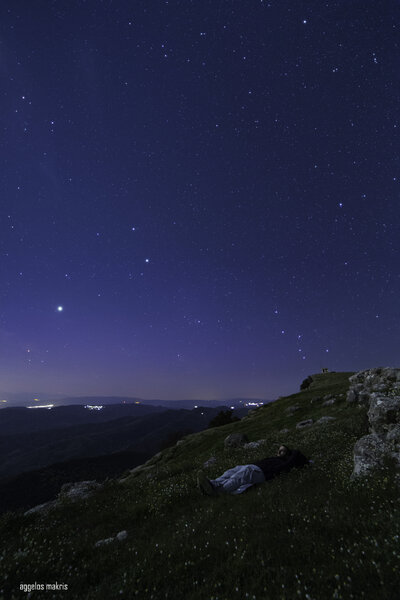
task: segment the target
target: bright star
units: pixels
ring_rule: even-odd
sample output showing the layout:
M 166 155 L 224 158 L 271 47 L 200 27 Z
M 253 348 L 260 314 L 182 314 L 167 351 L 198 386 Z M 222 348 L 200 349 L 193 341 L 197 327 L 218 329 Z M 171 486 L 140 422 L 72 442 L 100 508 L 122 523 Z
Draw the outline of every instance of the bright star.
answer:
M 57 309 L 58 312 L 62 312 L 63 310 L 63 306 L 58 306 Z

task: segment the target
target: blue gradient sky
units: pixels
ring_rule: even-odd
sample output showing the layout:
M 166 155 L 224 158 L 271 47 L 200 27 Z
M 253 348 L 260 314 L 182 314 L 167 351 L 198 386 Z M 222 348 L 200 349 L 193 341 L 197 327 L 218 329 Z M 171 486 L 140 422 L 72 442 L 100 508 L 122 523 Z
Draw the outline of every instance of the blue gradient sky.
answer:
M 297 390 L 302 379 L 326 366 L 334 370 L 357 370 L 374 366 L 399 366 L 399 190 L 399 58 L 400 7 L 398 2 L 299 1 L 97 1 L 5 2 L 0 7 L 1 74 L 0 323 L 0 392 L 5 399 L 18 392 L 70 395 L 125 395 L 167 399 L 249 397 L 271 398 Z

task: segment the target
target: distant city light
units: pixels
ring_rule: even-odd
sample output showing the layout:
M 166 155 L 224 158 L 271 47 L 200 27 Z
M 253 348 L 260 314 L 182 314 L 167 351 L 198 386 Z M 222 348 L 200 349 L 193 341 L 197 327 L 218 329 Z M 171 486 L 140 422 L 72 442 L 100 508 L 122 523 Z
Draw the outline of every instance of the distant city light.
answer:
M 54 407 L 54 404 L 49 404 L 45 405 L 41 405 L 27 406 L 27 408 L 43 408 L 50 409 Z
M 85 408 L 92 410 L 99 410 L 103 409 L 103 405 L 85 405 Z

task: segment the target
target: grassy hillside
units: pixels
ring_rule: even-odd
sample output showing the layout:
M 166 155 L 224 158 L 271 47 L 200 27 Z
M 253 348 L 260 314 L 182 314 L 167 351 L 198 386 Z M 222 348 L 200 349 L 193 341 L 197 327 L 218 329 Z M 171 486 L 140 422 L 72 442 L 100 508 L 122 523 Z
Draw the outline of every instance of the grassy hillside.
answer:
M 0 597 L 8 600 L 28 597 L 19 588 L 20 583 L 65 583 L 69 591 L 34 591 L 31 598 L 79 598 L 90 600 L 171 598 L 175 600 L 290 599 L 324 600 L 328 598 L 397 599 L 400 570 L 400 508 L 390 466 L 355 483 L 348 480 L 353 469 L 352 451 L 355 441 L 369 430 L 365 409 L 345 402 L 349 372 L 315 376 L 309 389 L 264 406 L 237 423 L 187 436 L 183 442 L 153 458 L 141 475 L 127 477 L 123 483 L 111 481 L 96 495 L 78 504 L 67 501 L 47 516 L 7 513 L 0 518 L 0 534 L 4 549 L 0 557 Z M 275 453 L 281 443 L 297 448 L 315 461 L 312 466 L 291 472 L 236 496 L 204 497 L 196 489 L 196 472 L 212 454 L 218 462 L 206 471 L 213 478 L 235 464 L 245 464 Z M 223 449 L 224 438 L 231 432 L 245 432 L 251 441 L 266 439 L 264 447 L 252 451 Z M 307 418 L 318 419 L 326 414 L 337 419 L 329 424 L 296 429 L 296 423 Z M 128 538 L 100 547 L 94 547 L 96 541 L 116 535 L 121 530 L 127 530 Z M 322 396 L 333 393 L 339 400 L 331 406 L 323 406 Z M 298 404 L 299 408 L 291 417 L 285 409 Z M 288 428 L 290 432 L 280 433 L 281 428 Z

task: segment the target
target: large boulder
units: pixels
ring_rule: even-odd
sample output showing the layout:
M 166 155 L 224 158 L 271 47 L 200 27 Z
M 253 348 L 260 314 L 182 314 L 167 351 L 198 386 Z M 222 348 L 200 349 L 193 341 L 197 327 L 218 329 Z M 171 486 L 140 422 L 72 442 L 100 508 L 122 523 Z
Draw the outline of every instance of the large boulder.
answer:
M 350 379 L 350 388 L 347 395 L 347 402 L 357 402 L 368 406 L 368 416 L 370 428 L 370 433 L 357 441 L 354 447 L 354 467 L 352 479 L 367 472 L 373 468 L 383 467 L 386 459 L 391 460 L 400 472 L 400 369 L 379 367 L 355 373 Z
M 351 478 L 353 479 L 368 472 L 373 468 L 382 467 L 384 463 L 384 458 L 388 451 L 384 438 L 372 432 L 371 434 L 364 436 L 355 443 L 354 450 L 354 469 Z
M 225 449 L 229 449 L 243 447 L 246 443 L 250 442 L 249 441 L 246 435 L 241 433 L 233 433 L 235 434 L 231 434 L 225 438 L 224 443 L 224 447 Z
M 24 515 L 37 514 L 46 514 L 51 510 L 59 505 L 63 498 L 67 498 L 72 501 L 76 501 L 87 498 L 97 490 L 104 486 L 92 479 L 91 481 L 71 482 L 63 484 L 55 500 L 50 501 L 36 506 L 24 512 Z

